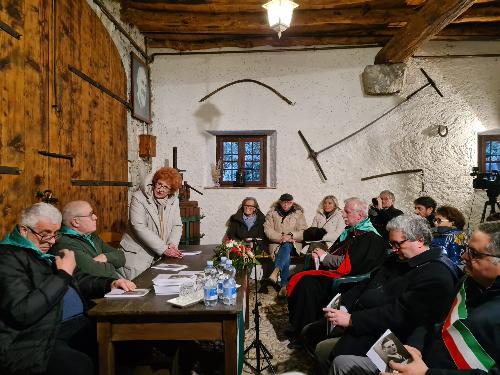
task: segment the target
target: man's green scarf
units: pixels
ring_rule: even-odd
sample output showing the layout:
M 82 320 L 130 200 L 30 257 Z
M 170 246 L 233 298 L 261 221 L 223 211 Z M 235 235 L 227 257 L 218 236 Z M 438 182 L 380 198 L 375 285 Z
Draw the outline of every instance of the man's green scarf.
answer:
M 37 258 L 47 262 L 47 263 L 52 264 L 55 258 L 52 254 L 43 253 L 34 243 L 22 236 L 19 230 L 19 226 L 17 224 L 12 231 L 8 234 L 6 236 L 0 243 L 0 244 L 11 245 L 29 249 L 32 251 Z
M 378 232 L 374 227 L 371 222 L 369 218 L 367 217 L 353 226 L 349 226 L 345 228 L 343 232 L 340 234 L 339 239 L 340 242 L 344 241 L 351 232 L 355 230 L 358 231 L 369 232 L 373 232 L 378 235 L 381 236 Z
M 60 233 L 63 235 L 70 235 L 68 236 L 79 238 L 83 240 L 89 244 L 94 250 L 97 256 L 99 253 L 92 239 L 92 234 L 82 234 L 71 228 L 63 225 L 61 228 Z

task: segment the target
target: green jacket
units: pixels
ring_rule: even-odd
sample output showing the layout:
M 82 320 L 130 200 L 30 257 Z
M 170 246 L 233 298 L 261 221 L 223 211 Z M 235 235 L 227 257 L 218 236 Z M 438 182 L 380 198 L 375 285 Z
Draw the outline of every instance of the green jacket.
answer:
M 62 235 L 52 247 L 49 252 L 54 255 L 58 255 L 58 252 L 62 249 L 68 249 L 74 251 L 77 265 L 79 269 L 91 275 L 98 276 L 115 278 L 122 278 L 117 272 L 117 269 L 124 266 L 125 262 L 125 257 L 123 251 L 112 247 L 108 245 L 95 233 L 90 234 L 90 241 L 82 235 L 75 232 L 67 228 L 65 228 L 61 231 Z M 107 258 L 107 263 L 95 261 L 93 258 L 100 254 L 105 254 Z

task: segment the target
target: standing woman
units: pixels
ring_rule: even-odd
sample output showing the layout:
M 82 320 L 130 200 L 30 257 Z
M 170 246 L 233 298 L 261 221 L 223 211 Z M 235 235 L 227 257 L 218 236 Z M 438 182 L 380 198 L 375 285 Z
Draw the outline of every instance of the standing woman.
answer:
M 290 258 L 293 251 L 300 253 L 302 247 L 303 233 L 307 225 L 302 207 L 293 201 L 293 195 L 286 193 L 281 195 L 278 202 L 275 202 L 267 214 L 264 226 L 265 233 L 270 242 L 269 251 L 271 256 L 274 261 L 275 268 L 269 278 L 271 281 L 276 282 L 279 274 L 281 280 L 280 284 L 281 288 L 279 292 L 279 297 L 286 297 L 289 274 Z
M 240 241 L 244 241 L 253 238 L 259 238 L 265 242 L 264 224 L 265 218 L 264 214 L 260 210 L 256 199 L 252 197 L 246 197 L 242 202 L 237 212 L 230 217 L 226 236 L 229 239 Z
M 182 258 L 182 253 L 177 249 L 182 233 L 182 224 L 179 207 L 178 192 L 182 182 L 180 174 L 173 168 L 160 168 L 153 176 L 149 175 L 133 195 L 131 200 L 128 226 L 120 244 L 125 253 L 126 263 L 124 267 L 127 278 L 131 280 L 150 267 L 154 260 L 162 256 L 178 258 Z
M 331 247 L 343 231 L 346 225 L 342 216 L 342 213 L 338 206 L 338 201 L 336 197 L 332 195 L 329 195 L 324 197 L 318 209 L 317 213 L 313 219 L 311 227 L 323 228 L 326 232 L 320 241 L 325 241 L 328 248 Z

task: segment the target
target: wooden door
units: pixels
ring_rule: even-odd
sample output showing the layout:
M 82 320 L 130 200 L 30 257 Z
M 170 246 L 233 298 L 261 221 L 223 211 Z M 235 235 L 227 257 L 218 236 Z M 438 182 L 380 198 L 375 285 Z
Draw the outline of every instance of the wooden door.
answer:
M 0 29 L 0 61 L 6 60 L 15 69 L 3 69 L 0 63 L 2 109 L 0 113 L 2 150 L 0 154 L 0 165 L 18 166 L 24 171 L 19 175 L 0 175 L 0 208 L 9 219 L 2 222 L 0 229 L 2 235 L 12 227 L 18 216 L 20 209 L 36 201 L 35 192 L 50 189 L 59 201 L 57 205 L 60 209 L 70 200 L 81 199 L 89 201 L 99 215 L 98 230 L 119 232 L 124 229 L 127 217 L 127 186 L 109 186 L 109 182 L 126 182 L 128 177 L 127 158 L 127 119 L 125 106 L 72 72 L 81 72 L 125 100 L 127 99 L 125 71 L 119 53 L 105 28 L 85 0 L 59 0 L 53 3 L 39 0 L 26 0 L 15 3 L 18 8 L 15 13 L 23 22 L 5 14 L 7 7 L 2 5 L 2 21 L 19 28 L 24 35 L 19 41 Z M 78 186 L 75 181 L 79 182 L 100 181 L 104 186 Z M 11 128 L 6 124 L 16 122 L 20 125 Z M 53 156 L 40 155 L 40 150 Z

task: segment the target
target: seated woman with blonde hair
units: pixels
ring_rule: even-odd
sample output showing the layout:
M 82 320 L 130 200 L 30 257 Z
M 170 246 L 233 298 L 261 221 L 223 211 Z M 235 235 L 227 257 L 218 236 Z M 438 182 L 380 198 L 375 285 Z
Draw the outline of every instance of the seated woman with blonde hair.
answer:
M 178 191 L 182 183 L 182 178 L 175 168 L 161 168 L 153 174 L 149 175 L 143 182 L 131 198 L 128 226 L 120 244 L 125 253 L 126 261 L 124 268 L 127 278 L 131 280 L 150 267 L 154 260 L 162 256 L 178 258 L 182 258 L 182 253 L 177 249 L 182 233 L 182 224 L 179 206 Z
M 333 195 L 328 195 L 323 198 L 319 206 L 316 214 L 312 221 L 311 228 L 321 228 L 325 231 L 321 238 L 313 239 L 315 240 L 325 242 L 326 246 L 330 248 L 343 231 L 346 225 L 342 216 L 342 212 L 339 208 L 337 198 Z M 307 229 L 304 233 L 304 240 L 307 240 Z M 311 245 L 309 251 L 313 250 Z

